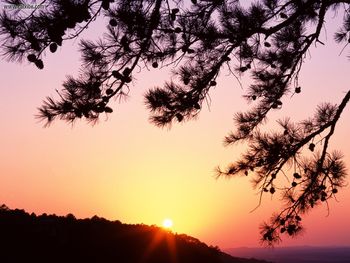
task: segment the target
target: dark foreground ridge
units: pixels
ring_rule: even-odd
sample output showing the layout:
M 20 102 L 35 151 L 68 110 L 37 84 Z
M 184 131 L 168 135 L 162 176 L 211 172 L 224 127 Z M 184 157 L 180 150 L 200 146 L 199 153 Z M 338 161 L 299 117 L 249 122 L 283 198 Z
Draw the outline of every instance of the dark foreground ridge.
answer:
M 222 252 L 216 247 L 208 246 L 199 240 L 184 234 L 175 234 L 155 226 L 123 224 L 119 221 L 111 221 L 95 216 L 89 219 L 77 219 L 71 214 L 64 216 L 49 215 L 45 214 L 37 216 L 18 209 L 12 210 L 2 204 L 0 208 L 0 245 L 1 249 L 0 262 L 4 263 L 31 262 L 48 262 L 53 263 L 58 262 L 63 263 L 74 262 L 85 263 L 89 262 L 148 263 L 250 263 L 266 263 L 266 261 L 251 259 L 236 258 Z

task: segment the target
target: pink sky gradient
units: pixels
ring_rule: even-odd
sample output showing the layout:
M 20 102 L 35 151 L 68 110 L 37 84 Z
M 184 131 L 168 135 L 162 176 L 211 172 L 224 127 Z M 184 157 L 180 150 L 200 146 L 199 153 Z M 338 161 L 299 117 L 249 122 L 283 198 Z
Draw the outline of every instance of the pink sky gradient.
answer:
M 112 220 L 118 219 L 126 223 L 161 224 L 164 218 L 171 218 L 174 222 L 173 231 L 194 236 L 211 245 L 218 245 L 222 248 L 242 246 L 258 246 L 258 226 L 264 220 L 268 220 L 272 212 L 280 208 L 279 197 L 266 196 L 261 207 L 254 212 L 249 212 L 258 204 L 258 197 L 248 178 L 214 179 L 214 169 L 217 165 L 224 166 L 239 157 L 243 146 L 225 148 L 222 144 L 224 136 L 234 127 L 232 120 L 234 113 L 248 107 L 242 97 L 244 93 L 233 76 L 229 76 L 222 72 L 217 85 L 212 91 L 210 107 L 204 107 L 198 120 L 176 125 L 169 130 L 156 128 L 148 122 L 148 113 L 143 102 L 143 95 L 147 89 L 163 83 L 170 78 L 167 70 L 146 70 L 136 75 L 127 102 L 113 104 L 114 113 L 100 119 L 99 125 L 92 126 L 82 121 L 77 122 L 74 126 L 58 121 L 48 128 L 44 128 L 34 117 L 43 99 L 61 89 L 61 85 L 67 74 L 78 76 L 80 64 L 76 41 L 67 43 L 54 54 L 46 54 L 45 69 L 41 71 L 26 62 L 18 64 L 1 61 L 0 68 L 1 83 L 0 88 L 0 203 L 4 203 L 11 208 L 24 208 L 27 212 L 65 214 L 72 213 L 78 217 L 90 217 L 96 214 Z M 339 25 L 329 17 L 327 21 L 327 33 L 322 33 L 325 46 L 319 45 L 312 49 L 310 56 L 305 58 L 305 63 L 299 81 L 302 88 L 301 94 L 285 99 L 283 109 L 270 115 L 271 127 L 274 128 L 274 119 L 286 116 L 292 117 L 297 121 L 311 116 L 317 104 L 326 101 L 339 103 L 349 87 L 349 47 L 338 57 L 343 46 L 334 44 L 332 33 Z M 327 207 L 320 207 L 311 212 L 303 221 L 307 231 L 297 239 L 285 239 L 282 245 L 350 245 L 350 187 L 346 186 L 338 195 L 338 202 L 330 201 L 330 213 L 327 217 Z M 347 107 L 331 141 L 331 147 L 343 151 L 346 162 L 350 168 L 350 108 Z M 96 39 L 104 29 L 104 22 L 99 22 L 84 35 L 90 39 Z M 243 77 L 243 87 L 247 87 L 249 78 Z

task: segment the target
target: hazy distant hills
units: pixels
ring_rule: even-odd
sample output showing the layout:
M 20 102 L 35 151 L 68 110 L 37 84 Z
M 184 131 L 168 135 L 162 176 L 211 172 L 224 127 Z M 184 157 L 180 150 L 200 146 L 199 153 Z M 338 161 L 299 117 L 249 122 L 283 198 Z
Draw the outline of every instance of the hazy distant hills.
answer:
M 87 263 L 93 262 L 98 263 L 110 262 L 123 263 L 262 263 L 267 262 L 253 259 L 236 258 L 222 252 L 217 247 L 210 247 L 194 238 L 183 234 L 174 234 L 155 226 L 121 224 L 119 221 L 111 221 L 95 216 L 90 219 L 76 219 L 71 213 L 65 217 L 45 214 L 37 216 L 18 209 L 12 210 L 3 205 L 0 209 L 0 263 L 32 262 L 36 263 L 40 262 L 51 263 L 68 263 L 72 262 Z
M 277 263 L 350 263 L 350 247 L 317 247 L 302 246 L 298 247 L 291 247 L 263 249 L 264 248 L 237 248 L 229 249 L 224 251 L 232 255 L 240 257 L 248 257 L 246 256 L 268 260 Z

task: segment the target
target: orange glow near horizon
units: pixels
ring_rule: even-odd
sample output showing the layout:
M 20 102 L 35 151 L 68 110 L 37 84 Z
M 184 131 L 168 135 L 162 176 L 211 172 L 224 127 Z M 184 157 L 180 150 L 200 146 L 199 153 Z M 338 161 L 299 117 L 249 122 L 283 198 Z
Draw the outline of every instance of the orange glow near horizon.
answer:
M 77 43 L 69 42 L 53 54 L 47 54 L 44 70 L 40 71 L 28 63 L 20 64 L 1 62 L 0 69 L 2 82 L 0 86 L 0 147 L 0 202 L 12 208 L 24 209 L 29 212 L 63 215 L 71 213 L 80 218 L 96 215 L 125 223 L 156 225 L 167 215 L 175 224 L 170 230 L 179 233 L 185 233 L 211 245 L 217 245 L 221 248 L 248 246 L 259 246 L 259 224 L 280 208 L 279 196 L 265 196 L 261 206 L 251 214 L 252 209 L 258 204 L 259 198 L 248 177 L 238 177 L 230 179 L 215 179 L 214 170 L 218 165 L 223 167 L 240 157 L 245 145 L 224 148 L 222 143 L 224 136 L 234 129 L 233 115 L 250 107 L 242 97 L 248 84 L 249 76 L 242 78 L 242 90 L 234 77 L 223 72 L 218 79 L 218 85 L 210 92 L 211 104 L 203 107 L 198 120 L 173 125 L 170 129 L 161 129 L 149 123 L 143 96 L 148 88 L 163 85 L 165 81 L 170 79 L 169 69 L 155 69 L 135 74 L 135 79 L 130 87 L 130 95 L 126 102 L 112 104 L 114 113 L 103 117 L 94 127 L 82 121 L 72 125 L 57 120 L 50 128 L 44 128 L 34 117 L 44 98 L 49 95 L 55 95 L 55 89 L 60 90 L 66 74 L 79 75 L 80 55 L 77 51 Z M 299 80 L 302 90 L 301 94 L 285 98 L 282 111 L 273 111 L 269 120 L 269 128 L 275 128 L 275 119 L 288 116 L 297 121 L 307 118 L 312 115 L 317 104 L 327 101 L 334 103 L 340 102 L 348 85 L 349 62 L 346 55 L 338 56 L 341 47 L 330 38 L 323 44 L 312 50 L 312 59 L 306 58 Z M 350 183 L 336 195 L 339 202 L 331 201 L 329 217 L 325 206 L 315 209 L 302 219 L 307 232 L 295 239 L 285 239 L 281 245 L 350 245 Z M 350 128 L 350 104 L 343 113 L 331 142 L 332 149 L 339 149 L 344 153 L 347 166 L 350 170 L 350 142 L 347 138 Z M 89 27 L 90 33 L 86 34 L 86 39 L 97 39 L 105 22 Z M 339 25 L 329 23 L 329 30 Z M 169 247 L 176 249 L 169 240 Z
M 175 237 L 171 234 L 168 233 L 163 230 L 159 230 L 149 243 L 144 252 L 141 258 L 140 262 L 146 262 L 149 257 L 154 253 L 162 242 L 164 239 L 166 242 L 168 252 L 169 260 L 170 263 L 176 263 L 178 262 L 177 255 L 176 250 L 177 252 Z

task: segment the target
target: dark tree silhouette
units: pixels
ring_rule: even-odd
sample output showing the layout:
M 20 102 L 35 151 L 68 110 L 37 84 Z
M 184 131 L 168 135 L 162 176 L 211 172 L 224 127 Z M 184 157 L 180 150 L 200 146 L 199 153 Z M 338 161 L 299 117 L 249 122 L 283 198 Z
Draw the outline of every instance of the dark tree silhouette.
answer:
M 325 23 L 326 14 L 343 15 L 343 23 L 334 36 L 335 41 L 347 45 L 350 41 L 350 0 L 266 0 L 256 1 L 247 8 L 242 7 L 239 0 L 192 0 L 188 2 L 177 0 L 117 0 L 58 0 L 44 1 L 30 12 L 26 9 L 4 8 L 0 18 L 0 30 L 3 54 L 8 60 L 21 61 L 26 58 L 40 69 L 44 67 L 42 58 L 46 50 L 53 52 L 67 40 L 78 38 L 81 32 L 101 14 L 109 20 L 106 33 L 97 42 L 81 40 L 80 45 L 83 61 L 82 74 L 76 78 L 70 77 L 65 81 L 57 99 L 49 97 L 40 108 L 38 117 L 48 124 L 58 118 L 68 122 L 81 118 L 95 123 L 100 114 L 112 112 L 110 99 L 126 96 L 135 73 L 145 67 L 172 67 L 177 80 L 165 83 L 164 88 L 156 87 L 146 93 L 145 102 L 151 113 L 150 119 L 157 126 L 165 126 L 191 119 L 198 115 L 210 89 L 215 86 L 219 72 L 226 68 L 238 79 L 244 72 L 251 74 L 255 82 L 247 88 L 245 100 L 255 102 L 249 111 L 235 114 L 236 131 L 224 138 L 227 145 L 243 141 L 248 142 L 248 151 L 237 161 L 224 170 L 218 169 L 218 176 L 248 175 L 253 174 L 255 183 L 261 194 L 281 192 L 286 207 L 261 228 L 262 240 L 270 244 L 280 240 L 281 233 L 293 236 L 302 230 L 301 216 L 315 206 L 335 196 L 339 188 L 343 186 L 346 173 L 341 153 L 329 151 L 329 142 L 338 121 L 350 98 L 350 89 L 338 106 L 327 103 L 318 106 L 313 117 L 301 122 L 293 122 L 287 118 L 278 122 L 282 131 L 264 133 L 259 130 L 271 110 L 280 110 L 287 94 L 299 94 L 302 90 L 297 80 L 306 54 L 312 44 L 324 44 L 319 38 Z M 286 176 L 292 179 L 287 185 L 280 185 L 277 179 Z M 6 6 L 25 4 L 20 0 L 6 0 Z M 308 157 L 307 151 L 311 151 L 313 157 Z M 321 141 L 315 138 L 321 136 Z
M 166 262 L 191 263 L 195 262 L 210 263 L 269 263 L 261 260 L 236 258 L 222 252 L 216 247 L 209 246 L 195 238 L 182 234 L 175 234 L 155 226 L 122 224 L 119 220 L 111 221 L 95 216 L 91 218 L 77 219 L 71 213 L 64 217 L 44 214 L 37 217 L 34 213 L 29 214 L 19 209 L 12 210 L 1 204 L 0 209 L 0 230 L 1 234 L 0 243 L 2 250 L 0 258 L 2 263 L 23 262 L 48 262 L 59 263 L 64 262 L 68 263 L 82 262 L 86 263 L 99 262 L 144 263 L 162 263 Z

